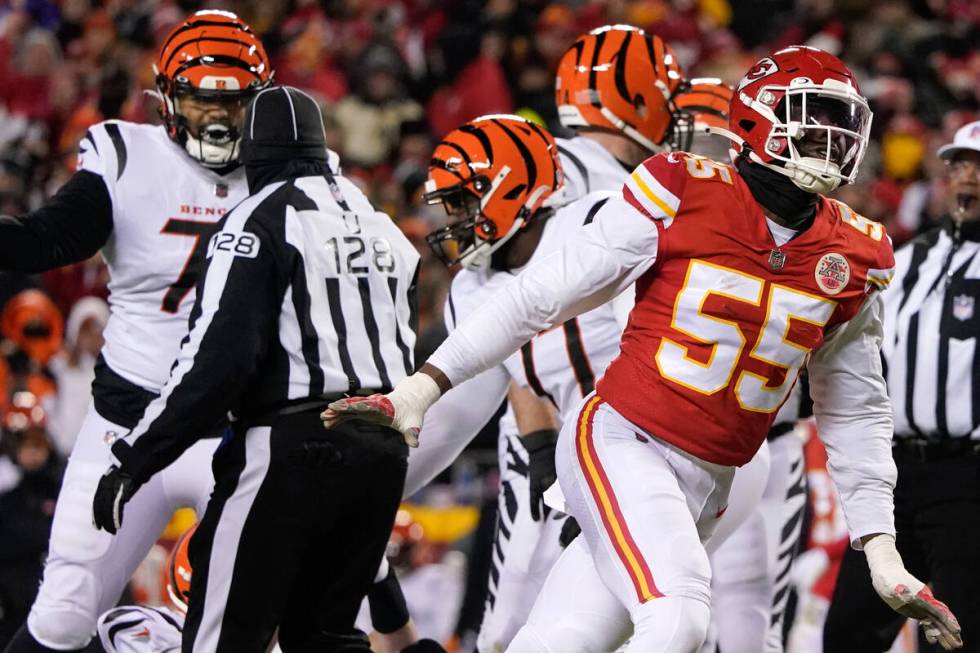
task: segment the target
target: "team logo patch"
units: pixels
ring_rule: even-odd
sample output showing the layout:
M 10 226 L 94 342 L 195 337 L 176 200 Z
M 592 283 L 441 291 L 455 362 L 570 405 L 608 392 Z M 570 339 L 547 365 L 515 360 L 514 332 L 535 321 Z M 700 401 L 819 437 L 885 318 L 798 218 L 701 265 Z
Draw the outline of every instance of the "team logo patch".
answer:
M 754 65 L 740 82 L 737 90 L 741 90 L 749 84 L 772 74 L 779 70 L 778 66 L 771 58 L 765 57 Z
M 828 295 L 836 295 L 844 289 L 850 279 L 850 270 L 849 265 L 845 257 L 837 253 L 828 253 L 821 257 L 816 266 L 814 274 L 817 285 Z
M 974 315 L 975 305 L 975 298 L 967 295 L 958 295 L 953 298 L 952 314 L 957 320 L 964 321 L 972 319 Z

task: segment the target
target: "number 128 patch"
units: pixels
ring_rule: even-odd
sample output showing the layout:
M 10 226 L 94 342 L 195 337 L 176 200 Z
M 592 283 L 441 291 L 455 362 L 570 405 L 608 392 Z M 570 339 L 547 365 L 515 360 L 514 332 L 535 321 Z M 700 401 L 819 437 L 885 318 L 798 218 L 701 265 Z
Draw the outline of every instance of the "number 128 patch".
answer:
M 255 234 L 248 232 L 234 232 L 222 231 L 214 234 L 209 242 L 206 257 L 211 258 L 215 252 L 222 251 L 230 252 L 234 256 L 239 256 L 247 258 L 255 258 L 259 252 L 260 240 Z

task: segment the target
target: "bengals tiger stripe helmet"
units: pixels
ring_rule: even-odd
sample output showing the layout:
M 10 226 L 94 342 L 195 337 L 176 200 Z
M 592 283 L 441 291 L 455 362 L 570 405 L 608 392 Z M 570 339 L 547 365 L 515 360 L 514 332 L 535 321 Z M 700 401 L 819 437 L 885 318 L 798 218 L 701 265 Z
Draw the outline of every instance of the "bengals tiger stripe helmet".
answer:
M 208 167 L 224 167 L 237 161 L 241 125 L 233 122 L 242 119 L 244 108 L 256 92 L 270 85 L 273 74 L 268 57 L 260 40 L 244 22 L 233 13 L 219 10 L 200 10 L 173 29 L 164 41 L 157 60 L 153 67 L 161 105 L 160 112 L 171 138 L 183 147 L 196 160 Z M 204 103 L 219 103 L 234 109 L 235 119 L 217 120 L 208 124 L 191 125 L 180 110 L 180 99 L 190 97 Z
M 0 315 L 0 330 L 3 336 L 15 343 L 30 359 L 44 366 L 61 349 L 64 329 L 64 320 L 59 310 L 52 300 L 42 291 L 35 289 L 28 289 L 19 293 L 8 301 Z
M 179 538 L 168 559 L 165 569 L 165 582 L 167 594 L 175 608 L 186 614 L 190 591 L 192 571 L 188 555 L 189 542 L 199 524 L 195 524 Z
M 457 220 L 425 237 L 437 256 L 449 266 L 458 263 L 470 268 L 488 267 L 492 255 L 530 222 L 539 209 L 556 206 L 560 203 L 564 179 L 554 139 L 545 129 L 534 123 L 514 115 L 488 115 L 473 120 L 446 135 L 436 147 L 431 158 L 423 201 L 428 204 L 442 203 L 448 215 Z
M 575 129 L 586 128 L 599 129 L 622 133 L 652 153 L 667 149 L 678 149 L 683 144 L 675 122 L 677 115 L 671 99 L 684 79 L 676 56 L 670 46 L 658 37 L 628 25 L 613 25 L 598 28 L 579 38 L 564 55 L 559 64 L 556 82 L 556 100 L 561 125 Z
M 717 78 L 696 78 L 683 82 L 674 97 L 674 103 L 678 110 L 677 124 L 683 125 L 681 131 L 687 135 L 681 149 L 703 156 L 720 161 L 726 160 L 729 156 L 730 142 L 726 139 L 711 133 L 710 128 L 726 128 L 729 123 L 729 107 L 733 93 L 732 89 Z
M 697 131 L 704 131 L 710 126 L 727 127 L 729 123 L 729 107 L 733 94 L 732 89 L 717 78 L 695 78 L 686 81 L 680 86 L 673 99 L 675 106 L 682 112 L 689 115 Z

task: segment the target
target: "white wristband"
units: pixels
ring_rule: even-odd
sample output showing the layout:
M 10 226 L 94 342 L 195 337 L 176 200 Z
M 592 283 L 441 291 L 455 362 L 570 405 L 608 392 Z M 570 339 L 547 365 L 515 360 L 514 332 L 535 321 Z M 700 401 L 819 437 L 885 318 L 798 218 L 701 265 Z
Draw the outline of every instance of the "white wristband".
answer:
M 402 408 L 412 411 L 419 411 L 423 413 L 438 400 L 442 393 L 436 381 L 430 376 L 421 372 L 417 372 L 399 382 L 388 396 L 396 408 L 396 413 Z
M 873 585 L 878 594 L 894 609 L 902 605 L 906 602 L 896 594 L 896 587 L 903 584 L 913 596 L 917 594 L 925 585 L 907 571 L 895 545 L 895 537 L 889 534 L 881 534 L 868 541 L 864 546 L 864 550 L 871 574 Z

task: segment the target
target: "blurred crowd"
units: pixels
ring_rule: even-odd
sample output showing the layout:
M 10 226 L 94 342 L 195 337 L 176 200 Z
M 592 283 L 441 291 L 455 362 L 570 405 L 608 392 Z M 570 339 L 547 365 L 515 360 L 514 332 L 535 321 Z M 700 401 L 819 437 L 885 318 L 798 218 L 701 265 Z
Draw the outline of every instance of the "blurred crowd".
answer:
M 359 182 L 377 206 L 391 214 L 422 251 L 420 357 L 432 350 L 442 337 L 441 312 L 450 273 L 428 253 L 423 237 L 445 219 L 440 208 L 419 204 L 430 153 L 440 136 L 465 121 L 487 113 L 518 113 L 562 133 L 553 102 L 557 61 L 579 34 L 603 24 L 630 23 L 664 37 L 674 48 L 688 77 L 713 76 L 732 84 L 764 52 L 800 42 L 838 54 L 857 73 L 875 114 L 872 143 L 858 183 L 837 191 L 857 211 L 886 224 L 897 245 L 931 225 L 941 213 L 941 163 L 933 153 L 960 126 L 978 117 L 980 98 L 980 4 L 974 0 L 260 0 L 214 0 L 205 6 L 238 12 L 260 34 L 273 61 L 276 81 L 308 89 L 322 104 L 330 146 L 340 154 L 346 175 Z M 187 14 L 206 5 L 196 0 L 7 0 L 0 3 L 0 214 L 18 214 L 36 208 L 74 172 L 78 141 L 90 125 L 108 118 L 158 122 L 151 65 L 162 37 Z M 44 552 L 61 469 L 86 406 L 96 358 L 108 313 L 106 268 L 99 258 L 34 277 L 0 272 L 0 414 L 4 415 L 0 466 L 0 623 L 28 604 Z M 492 508 L 494 491 L 481 473 L 453 495 L 483 496 Z M 495 466 L 491 440 L 484 468 Z

